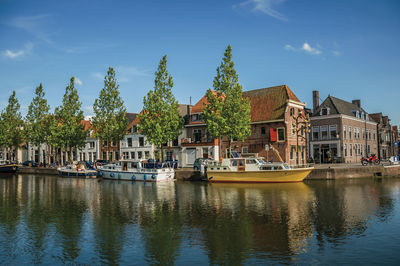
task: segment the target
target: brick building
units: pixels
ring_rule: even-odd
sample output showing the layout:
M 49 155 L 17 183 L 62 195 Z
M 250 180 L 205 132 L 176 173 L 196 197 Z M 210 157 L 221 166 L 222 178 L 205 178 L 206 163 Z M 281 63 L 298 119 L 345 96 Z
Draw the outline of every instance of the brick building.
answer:
M 300 101 L 287 85 L 278 86 L 248 91 L 243 92 L 244 97 L 249 98 L 251 107 L 251 135 L 242 142 L 240 141 L 232 142 L 232 148 L 243 155 L 251 155 L 256 154 L 265 158 L 268 160 L 279 161 L 277 153 L 270 148 L 266 151 L 266 145 L 275 149 L 284 161 L 290 164 L 305 163 L 306 159 L 306 148 L 305 129 L 301 129 L 302 123 L 296 123 L 295 117 L 299 117 L 298 122 L 304 121 L 304 112 L 305 104 Z M 226 156 L 227 145 L 227 141 L 222 141 L 222 147 L 223 155 Z
M 383 116 L 382 113 L 375 113 L 370 115 L 377 124 L 378 147 L 377 156 L 382 160 L 388 159 L 390 157 L 394 155 L 394 138 L 391 125 L 390 124 L 390 120 L 387 116 Z
M 333 161 L 354 163 L 359 162 L 362 156 L 373 154 L 377 154 L 378 149 L 377 128 L 377 124 L 361 106 L 361 100 L 353 100 L 351 103 L 329 95 L 319 106 L 319 91 L 313 91 L 313 113 L 311 119 L 311 130 L 309 146 L 310 152 L 310 156 L 318 163 L 324 163 Z

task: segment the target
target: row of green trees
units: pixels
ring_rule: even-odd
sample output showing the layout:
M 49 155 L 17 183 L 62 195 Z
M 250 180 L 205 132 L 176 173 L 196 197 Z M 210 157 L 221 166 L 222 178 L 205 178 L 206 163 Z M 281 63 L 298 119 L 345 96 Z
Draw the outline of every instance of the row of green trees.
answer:
M 61 105 L 55 108 L 54 113 L 50 113 L 50 107 L 47 102 L 42 84 L 35 89 L 35 96 L 29 106 L 28 112 L 24 120 L 20 112 L 20 107 L 14 90 L 10 97 L 6 108 L 0 114 L 0 147 L 6 147 L 9 152 L 27 142 L 39 147 L 43 144 L 47 144 L 65 151 L 72 151 L 85 145 L 85 141 L 88 134 L 82 121 L 84 117 L 73 76 L 65 90 Z M 232 49 L 230 45 L 226 49 L 221 65 L 217 69 L 217 74 L 213 82 L 214 93 L 210 88 L 206 93 L 208 102 L 204 110 L 204 118 L 209 134 L 215 138 L 227 137 L 230 150 L 232 140 L 242 140 L 250 135 L 250 105 L 248 99 L 242 98 L 242 87 L 238 82 L 238 78 L 232 59 Z M 154 90 L 150 90 L 143 100 L 143 109 L 139 116 L 139 130 L 147 139 L 151 143 L 160 149 L 161 161 L 163 154 L 163 144 L 176 139 L 180 134 L 183 127 L 183 119 L 179 114 L 179 104 L 172 93 L 173 83 L 172 77 L 167 70 L 167 57 L 163 55 L 155 75 Z M 92 122 L 94 136 L 110 147 L 111 142 L 117 142 L 123 139 L 127 128 L 126 109 L 120 95 L 114 69 L 110 67 L 104 79 L 104 85 L 93 105 L 94 116 Z M 42 155 L 39 151 L 39 160 L 42 161 Z M 68 152 L 69 156 L 72 156 L 72 152 Z M 59 158 L 62 164 L 63 158 Z

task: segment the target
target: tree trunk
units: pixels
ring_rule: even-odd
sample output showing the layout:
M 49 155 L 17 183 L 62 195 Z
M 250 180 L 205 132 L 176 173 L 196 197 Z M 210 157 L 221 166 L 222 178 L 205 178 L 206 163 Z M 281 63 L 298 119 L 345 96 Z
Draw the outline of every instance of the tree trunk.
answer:
M 227 157 L 227 158 L 231 158 L 231 144 L 232 140 L 229 136 L 228 139 L 228 149 L 229 153 Z
M 61 156 L 60 161 L 60 166 L 63 166 L 64 165 L 63 158 L 63 149 L 64 148 L 60 147 L 60 158 Z
M 160 148 L 160 162 L 161 162 L 165 161 L 163 159 L 163 146 L 161 143 Z

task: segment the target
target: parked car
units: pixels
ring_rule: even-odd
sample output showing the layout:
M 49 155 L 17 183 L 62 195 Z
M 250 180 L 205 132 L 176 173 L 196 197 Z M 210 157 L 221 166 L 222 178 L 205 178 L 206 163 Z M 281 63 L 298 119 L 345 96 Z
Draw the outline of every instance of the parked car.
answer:
M 38 165 L 35 161 L 29 160 L 31 161 L 26 161 L 22 163 L 23 166 L 38 167 Z
M 199 170 L 201 169 L 201 165 L 204 163 L 206 166 L 207 164 L 207 163 L 211 161 L 211 159 L 205 158 L 197 158 L 194 163 L 193 166 L 194 170 Z

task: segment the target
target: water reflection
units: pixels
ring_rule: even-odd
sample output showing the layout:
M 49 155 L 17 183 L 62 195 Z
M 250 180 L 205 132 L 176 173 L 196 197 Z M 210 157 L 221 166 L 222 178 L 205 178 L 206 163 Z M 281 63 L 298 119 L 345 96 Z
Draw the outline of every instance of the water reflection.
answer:
M 332 246 L 340 246 L 358 236 L 366 236 L 368 227 L 374 222 L 381 223 L 393 219 L 399 193 L 400 180 L 394 179 L 377 182 L 373 180 L 355 180 L 343 182 L 332 181 L 286 184 L 246 184 L 164 183 L 158 184 L 92 180 L 46 176 L 19 175 L 0 179 L 0 264 L 19 263 L 48 264 L 56 263 L 111 264 L 186 264 L 192 262 L 215 264 L 237 264 L 275 262 L 283 263 L 300 262 L 304 254 L 311 254 L 315 258 Z

